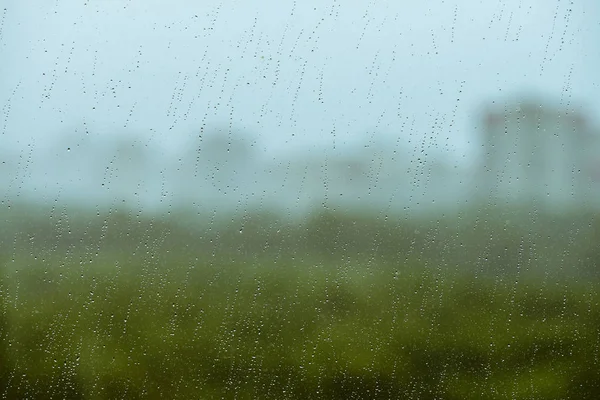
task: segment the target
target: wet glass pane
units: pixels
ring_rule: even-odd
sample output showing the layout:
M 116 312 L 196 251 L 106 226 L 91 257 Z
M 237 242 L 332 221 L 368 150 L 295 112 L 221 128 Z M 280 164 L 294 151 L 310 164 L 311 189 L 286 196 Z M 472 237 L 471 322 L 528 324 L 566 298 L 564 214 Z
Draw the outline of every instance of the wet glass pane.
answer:
M 289 1 L 0 1 L 0 398 L 444 399 L 600 399 L 600 98 L 599 5 L 595 0 L 563 1 L 524 0 L 395 2 Z

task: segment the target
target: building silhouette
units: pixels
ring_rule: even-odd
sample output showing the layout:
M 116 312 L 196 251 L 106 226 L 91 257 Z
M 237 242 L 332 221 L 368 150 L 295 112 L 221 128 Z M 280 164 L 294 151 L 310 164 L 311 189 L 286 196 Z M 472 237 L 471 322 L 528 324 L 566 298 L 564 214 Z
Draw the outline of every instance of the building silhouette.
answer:
M 598 185 L 594 183 L 594 165 L 598 150 L 598 137 L 584 115 L 580 112 L 554 108 L 533 102 L 525 101 L 515 104 L 509 104 L 501 109 L 491 109 L 484 112 L 482 135 L 483 156 L 478 178 L 478 193 L 493 204 L 505 203 L 536 207 L 550 210 L 555 208 L 597 206 Z

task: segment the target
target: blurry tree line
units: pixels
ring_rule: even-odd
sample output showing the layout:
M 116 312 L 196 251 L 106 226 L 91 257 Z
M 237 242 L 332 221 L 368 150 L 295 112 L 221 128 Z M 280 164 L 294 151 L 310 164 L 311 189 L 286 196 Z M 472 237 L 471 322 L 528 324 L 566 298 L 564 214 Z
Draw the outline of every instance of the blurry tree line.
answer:
M 598 275 L 600 263 L 600 216 L 592 213 L 561 215 L 534 213 L 527 209 L 470 208 L 451 214 L 429 214 L 418 217 L 401 217 L 379 213 L 335 211 L 325 208 L 300 220 L 289 220 L 276 213 L 252 209 L 239 214 L 199 214 L 168 212 L 160 216 L 116 210 L 90 212 L 86 209 L 46 209 L 12 205 L 9 211 L 5 206 L 0 214 L 0 252 L 5 260 L 15 254 L 67 253 L 91 259 L 116 254 L 159 254 L 164 251 L 193 253 L 198 258 L 238 261 L 247 259 L 324 260 L 335 262 L 340 260 L 369 261 L 394 265 L 417 263 L 472 270 L 484 274 L 561 274 L 575 276 Z

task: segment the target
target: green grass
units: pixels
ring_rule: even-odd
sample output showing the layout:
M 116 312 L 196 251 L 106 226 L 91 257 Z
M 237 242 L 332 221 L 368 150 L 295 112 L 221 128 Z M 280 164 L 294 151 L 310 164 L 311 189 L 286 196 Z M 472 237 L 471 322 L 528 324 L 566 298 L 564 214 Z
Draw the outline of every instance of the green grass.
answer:
M 600 364 L 599 223 L 592 215 L 534 217 L 526 213 L 495 213 L 488 211 L 416 220 L 386 218 L 379 215 L 320 214 L 293 225 L 271 215 L 254 214 L 213 222 L 193 218 L 177 220 L 106 211 L 73 213 L 59 208 L 48 211 L 0 210 L 0 397 L 92 399 L 134 398 L 319 399 L 566 399 L 600 399 Z
M 119 259 L 82 262 L 57 258 L 20 257 L 5 264 L 0 299 L 2 343 L 0 361 L 2 395 L 9 398 L 234 398 L 429 398 L 466 399 L 535 398 L 539 399 L 594 398 L 600 395 L 598 359 L 600 355 L 600 297 L 595 284 L 553 280 L 515 281 L 514 277 L 478 277 L 455 268 L 435 269 L 421 265 L 369 265 L 369 261 L 322 264 L 268 259 L 224 264 L 195 261 L 192 257 L 158 255 L 154 258 L 130 257 L 125 263 Z

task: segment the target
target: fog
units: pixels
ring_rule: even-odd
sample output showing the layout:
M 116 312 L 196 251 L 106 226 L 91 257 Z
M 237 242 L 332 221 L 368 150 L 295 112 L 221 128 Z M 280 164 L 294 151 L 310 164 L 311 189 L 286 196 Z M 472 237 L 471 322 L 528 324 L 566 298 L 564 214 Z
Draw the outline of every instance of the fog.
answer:
M 154 209 L 169 206 L 265 204 L 277 198 L 278 207 L 289 211 L 341 197 L 342 206 L 350 198 L 357 204 L 404 209 L 434 204 L 450 206 L 469 199 L 481 184 L 476 172 L 484 162 L 482 119 L 489 104 L 511 109 L 530 97 L 545 108 L 583 112 L 590 120 L 591 131 L 596 131 L 594 117 L 600 107 L 597 91 L 600 56 L 592 39 L 600 33 L 594 18 L 599 8 L 592 0 L 574 4 L 516 0 L 475 4 L 467 1 L 415 3 L 387 2 L 361 6 L 316 2 L 178 2 L 175 6 L 160 2 L 36 2 L 36 6 L 8 0 L 0 18 L 0 98 L 2 121 L 0 128 L 1 182 L 5 198 L 19 197 L 36 201 L 82 201 L 87 205 L 126 204 L 134 208 Z M 239 161 L 223 143 L 223 158 L 208 159 L 202 145 L 204 136 L 244 142 L 249 147 Z M 354 175 L 343 171 L 355 165 Z

